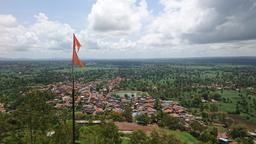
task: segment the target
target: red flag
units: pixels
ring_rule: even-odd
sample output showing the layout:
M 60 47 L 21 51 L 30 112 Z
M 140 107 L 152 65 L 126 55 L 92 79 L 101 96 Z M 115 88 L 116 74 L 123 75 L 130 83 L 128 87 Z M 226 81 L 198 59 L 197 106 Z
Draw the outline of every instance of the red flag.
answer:
M 84 67 L 84 65 L 80 60 L 77 54 L 81 46 L 81 45 L 75 35 L 74 33 L 73 35 L 73 54 L 72 58 L 73 64 L 80 65 L 80 67 Z
M 73 48 L 77 49 L 77 53 L 78 52 L 81 46 L 80 42 L 78 40 L 75 35 L 74 33 L 73 35 Z

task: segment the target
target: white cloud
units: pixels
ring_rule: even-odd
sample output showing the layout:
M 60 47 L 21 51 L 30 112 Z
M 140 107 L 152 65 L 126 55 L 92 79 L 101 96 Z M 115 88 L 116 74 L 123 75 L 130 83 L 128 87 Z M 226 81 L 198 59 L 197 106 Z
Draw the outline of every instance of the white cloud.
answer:
M 160 26 L 164 28 L 161 30 L 170 33 L 181 39 L 185 39 L 192 43 L 216 43 L 229 41 L 236 40 L 247 40 L 256 38 L 256 29 L 254 25 L 256 24 L 256 8 L 254 5 L 256 2 L 251 0 L 247 0 L 243 1 L 239 0 L 228 1 L 218 0 L 207 0 L 203 1 L 197 0 L 176 0 L 170 1 L 166 0 L 162 0 L 162 2 L 165 6 L 165 10 L 161 16 L 156 21 L 156 26 Z M 161 26 L 161 22 L 167 24 L 167 27 Z
M 0 37 L 1 37 L 0 42 L 1 53 L 10 53 L 13 51 L 17 51 L 21 52 L 32 51 L 37 52 L 39 57 L 43 55 L 38 54 L 42 52 L 46 55 L 48 53 L 52 53 L 48 50 L 63 50 L 68 49 L 72 42 L 72 34 L 74 31 L 68 24 L 64 24 L 57 21 L 53 21 L 49 20 L 47 16 L 43 13 L 40 13 L 36 15 L 35 14 L 36 22 L 30 25 L 22 25 L 17 23 L 15 17 L 10 15 L 0 15 L 0 32 L 1 30 Z
M 189 42 L 188 41 L 188 40 L 183 38 L 183 35 L 189 33 L 193 32 L 195 29 L 203 23 L 207 23 L 210 22 L 213 17 L 209 18 L 210 14 L 214 13 L 214 9 L 203 9 L 199 6 L 198 1 L 199 0 L 161 0 L 161 4 L 164 6 L 164 10 L 160 13 L 160 15 L 154 18 L 152 22 L 147 26 L 145 34 L 140 40 L 141 43 L 143 43 L 148 46 L 153 46 L 155 45 L 160 46 L 164 46 L 183 45 Z
M 100 46 L 98 47 L 109 48 L 111 50 L 132 50 L 130 49 L 135 48 L 136 44 L 137 43 L 130 40 L 124 39 L 120 39 L 119 41 L 115 41 L 111 42 L 107 41 L 100 41 L 98 45 Z
M 256 37 L 256 3 L 252 0 L 233 0 L 232 2 L 220 0 L 159 0 L 160 4 L 164 7 L 158 14 L 152 14 L 150 9 L 148 8 L 146 0 L 97 0 L 88 15 L 85 13 L 86 23 L 84 28 L 77 31 L 77 36 L 83 46 L 83 50 L 81 50 L 81 58 L 86 56 L 100 58 L 124 58 L 141 57 L 145 58 L 154 57 L 180 57 L 203 56 L 229 56 L 250 55 L 255 53 Z M 35 56 L 40 56 L 51 57 L 60 54 L 60 57 L 69 57 L 69 53 L 63 52 L 63 50 L 70 50 L 74 29 L 68 24 L 52 20 L 42 13 L 40 13 L 34 16 L 36 21 L 34 23 L 25 25 L 20 23 L 13 15 L 0 15 L 0 54 L 15 53 L 20 56 L 27 51 L 34 52 Z M 5 51 L 13 51 L 13 53 L 9 52 Z
M 116 52 L 134 49 L 137 46 L 136 37 L 139 37 L 142 29 L 145 22 L 149 19 L 150 15 L 147 4 L 145 0 L 97 0 L 95 4 L 92 7 L 92 9 L 87 18 L 88 26 L 79 33 L 79 37 L 81 38 L 82 43 L 86 43 L 85 47 L 90 51 L 111 51 L 109 52 L 118 51 Z
M 29 27 L 28 30 L 29 31 L 30 31 L 38 37 L 39 41 L 37 41 L 36 46 L 39 47 L 45 47 L 50 48 L 64 50 L 62 49 L 66 48 L 71 45 L 72 38 L 72 34 L 74 31 L 68 24 L 62 23 L 55 21 L 50 21 L 46 15 L 42 13 L 37 14 L 39 15 L 35 15 L 36 20 L 37 19 L 36 23 Z M 65 46 L 67 47 L 62 47 Z
M 136 1 L 126 0 L 97 0 L 97 2 L 92 6 L 92 10 L 88 16 L 89 28 L 90 29 L 96 32 L 105 33 L 110 32 L 113 34 L 128 34 L 134 32 L 139 31 L 142 25 L 143 21 L 149 14 L 148 10 L 147 9 L 147 4 L 145 0 L 139 0 L 139 1 L 138 5 Z
M 12 15 L 0 15 L 0 27 L 7 26 L 9 27 L 14 26 L 18 23 L 16 23 L 16 18 Z

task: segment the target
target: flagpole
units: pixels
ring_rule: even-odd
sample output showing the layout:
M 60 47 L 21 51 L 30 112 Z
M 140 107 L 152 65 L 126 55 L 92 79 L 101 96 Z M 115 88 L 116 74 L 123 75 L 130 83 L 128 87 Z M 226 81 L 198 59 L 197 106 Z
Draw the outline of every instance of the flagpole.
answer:
M 75 144 L 75 96 L 74 81 L 74 66 L 73 57 L 72 59 L 72 127 L 73 125 L 72 134 L 73 132 L 72 137 L 72 143 Z M 73 54 L 72 56 L 74 57 L 74 52 L 75 48 L 73 44 L 73 50 L 72 54 Z
M 80 67 L 81 67 L 85 66 L 83 65 L 78 57 L 77 52 L 78 52 L 80 47 L 81 47 L 80 43 L 79 42 L 75 36 L 75 34 L 73 34 L 73 48 L 72 63 L 72 120 L 73 128 L 72 133 L 73 131 L 72 143 L 75 144 L 75 137 L 76 139 L 75 131 L 75 81 L 74 68 L 74 64 L 80 65 Z M 76 53 L 76 48 L 77 50 L 77 51 Z

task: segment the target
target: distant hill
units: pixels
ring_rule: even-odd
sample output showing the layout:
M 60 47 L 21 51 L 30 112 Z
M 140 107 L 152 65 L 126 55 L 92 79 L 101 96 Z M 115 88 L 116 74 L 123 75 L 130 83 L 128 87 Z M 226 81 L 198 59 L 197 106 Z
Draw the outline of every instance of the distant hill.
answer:
M 92 61 L 96 62 L 98 64 L 112 64 L 121 66 L 124 65 L 135 65 L 154 64 L 225 64 L 244 65 L 256 65 L 256 57 L 198 57 L 194 58 L 175 58 L 157 59 L 126 59 L 104 60 L 90 60 L 86 62 Z
M 256 65 L 256 57 L 196 57 L 192 58 L 165 58 L 145 59 L 89 59 L 85 59 L 82 61 L 86 61 L 87 64 L 101 64 L 105 65 L 109 64 L 119 66 L 132 66 L 150 64 L 224 64 L 243 65 Z M 66 59 L 24 59 L 26 58 L 20 59 L 4 58 L 0 58 L 0 61 L 11 61 L 13 62 L 18 61 L 16 62 L 29 61 L 31 62 L 36 61 L 34 62 L 43 61 L 47 62 L 51 61 L 66 62 L 70 63 L 70 60 Z

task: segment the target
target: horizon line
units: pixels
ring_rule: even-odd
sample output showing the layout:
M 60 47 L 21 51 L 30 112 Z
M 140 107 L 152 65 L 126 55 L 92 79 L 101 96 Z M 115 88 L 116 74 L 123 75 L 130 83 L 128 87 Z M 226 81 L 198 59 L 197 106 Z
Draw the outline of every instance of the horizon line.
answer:
M 156 58 L 124 58 L 81 58 L 82 61 L 91 60 L 157 60 L 155 59 L 160 60 L 177 59 L 200 59 L 217 58 L 256 58 L 256 56 L 201 56 L 196 56 L 192 57 L 172 57 L 160 58 L 162 57 Z M 1 58 L 0 56 L 0 61 L 19 61 L 17 60 L 26 61 L 38 61 L 40 60 L 45 61 L 49 60 L 54 61 L 64 60 L 65 61 L 71 61 L 71 57 L 70 59 L 66 58 Z

